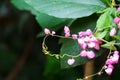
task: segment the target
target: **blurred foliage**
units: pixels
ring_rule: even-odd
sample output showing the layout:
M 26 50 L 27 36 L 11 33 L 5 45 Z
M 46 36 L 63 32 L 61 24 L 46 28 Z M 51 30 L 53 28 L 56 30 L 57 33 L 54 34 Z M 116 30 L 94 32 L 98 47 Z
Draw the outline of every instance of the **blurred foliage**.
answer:
M 16 9 L 10 2 L 10 1 L 5 0 L 0 0 L 0 80 L 7 78 L 11 73 L 15 68 L 16 70 L 16 64 L 19 64 L 19 61 L 24 53 L 25 55 L 26 46 L 32 43 L 28 43 L 29 41 L 29 37 L 33 36 L 34 40 L 30 50 L 28 52 L 29 54 L 25 61 L 25 63 L 20 71 L 19 70 L 16 76 L 14 76 L 14 80 L 65 80 L 67 79 L 72 80 L 78 77 L 80 73 L 79 71 L 73 69 L 65 70 L 61 70 L 60 67 L 59 61 L 55 62 L 54 61 L 55 59 L 48 57 L 46 58 L 42 53 L 41 45 L 43 37 L 39 38 L 36 38 L 36 36 L 41 30 L 40 26 L 38 24 L 35 19 L 35 17 L 28 12 L 26 11 L 21 11 Z M 58 44 L 58 38 L 57 40 L 56 38 L 54 42 L 51 38 L 47 40 L 51 42 L 51 43 L 48 44 L 49 46 L 53 46 L 53 48 L 49 48 L 56 52 L 59 52 L 59 45 L 57 48 L 56 44 Z M 60 30 L 59 32 L 61 32 Z

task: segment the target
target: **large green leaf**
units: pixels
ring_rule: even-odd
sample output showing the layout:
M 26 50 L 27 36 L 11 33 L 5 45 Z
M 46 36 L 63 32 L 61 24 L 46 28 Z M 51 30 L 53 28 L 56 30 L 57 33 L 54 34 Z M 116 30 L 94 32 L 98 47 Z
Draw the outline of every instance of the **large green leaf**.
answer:
M 26 4 L 27 3 L 39 12 L 48 14 L 49 15 L 61 18 L 76 18 L 88 16 L 94 13 L 95 12 L 105 8 L 105 5 L 102 1 L 98 0 L 25 0 Z
M 47 28 L 51 28 L 57 26 L 61 24 L 67 25 L 69 23 L 74 19 L 69 19 L 63 18 L 65 19 L 61 18 L 57 18 L 52 16 L 50 16 L 46 14 L 40 13 L 41 14 L 37 14 L 36 19 L 39 24 L 44 28 L 49 27 Z M 64 25 L 62 25 L 62 26 L 63 26 Z
M 28 5 L 30 4 L 25 3 L 25 0 L 11 0 L 11 1 L 14 5 L 15 6 L 20 9 L 23 10 L 27 10 L 32 11 L 30 12 L 36 16 L 37 23 L 38 22 L 42 27 L 43 28 L 48 27 L 49 28 L 54 27 L 65 22 L 67 21 L 65 20 L 69 20 L 65 18 L 58 18 L 45 14 L 40 12 L 35 9 L 33 8 L 35 7 Z M 70 21 L 71 21 L 71 20 L 70 19 Z M 66 24 L 67 24 L 68 23 L 66 23 Z
M 79 19 L 73 23 L 73 24 L 70 28 L 72 33 L 76 33 L 80 31 L 84 31 L 89 28 L 93 30 L 95 27 L 97 18 L 94 16 L 89 16 L 91 17 L 87 17 L 85 18 Z M 74 55 L 79 55 L 81 50 L 81 48 L 80 48 L 78 43 L 77 40 L 67 39 L 62 39 L 61 41 L 62 45 L 60 54 L 62 55 L 66 54 L 76 56 Z M 71 57 L 64 56 L 66 57 L 62 58 L 61 59 L 61 67 L 64 68 L 74 67 L 85 63 L 90 60 L 86 59 L 88 58 L 79 57 L 75 58 L 75 64 L 74 64 L 71 66 L 70 67 L 67 63 L 67 60 L 71 58 Z M 96 57 L 101 55 L 104 51 L 102 48 L 100 51 L 98 51 L 94 50 L 94 51 L 96 55 Z M 92 17 L 92 21 L 91 19 Z

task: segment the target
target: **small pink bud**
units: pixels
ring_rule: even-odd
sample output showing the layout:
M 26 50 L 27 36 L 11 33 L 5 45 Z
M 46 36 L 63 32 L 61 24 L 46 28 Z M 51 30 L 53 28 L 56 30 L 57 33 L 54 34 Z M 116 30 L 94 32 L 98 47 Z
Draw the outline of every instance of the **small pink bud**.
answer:
M 79 32 L 78 31 L 79 37 L 85 37 L 86 36 L 86 32 L 81 32 L 83 31 Z
M 109 63 L 108 68 L 114 69 L 114 66 L 110 64 Z
M 78 44 L 80 44 L 80 45 L 85 43 L 83 39 L 81 38 L 78 39 Z
M 77 35 L 76 34 L 72 34 L 72 39 L 77 39 Z
M 114 64 L 117 64 L 119 59 L 119 55 L 116 54 L 114 55 L 113 56 L 111 59 Z
M 88 36 L 92 35 L 92 32 L 89 28 L 88 30 L 87 28 L 86 33 Z
M 91 42 L 87 43 L 88 47 L 91 48 L 95 47 L 96 42 L 95 44 L 95 42 Z
M 102 67 L 105 69 L 109 68 L 105 65 L 105 66 Z
M 95 53 L 92 51 L 88 51 L 87 54 L 88 59 L 93 59 L 95 57 Z
M 52 31 L 52 35 L 56 34 L 56 32 L 54 31 Z
M 113 70 L 112 68 L 108 68 L 104 70 L 106 71 L 105 72 L 109 75 L 111 75 Z
M 120 7 L 118 7 L 117 10 L 118 11 L 120 12 Z
M 75 59 L 71 58 L 73 59 L 68 59 L 67 63 L 69 64 L 67 65 L 71 65 L 70 66 L 74 64 L 75 63 Z
M 107 59 L 106 62 L 106 64 L 113 64 L 113 63 L 112 59 Z
M 79 38 L 78 40 L 78 44 L 79 44 L 81 48 L 85 50 L 87 46 L 87 45 L 84 40 L 85 39 Z
M 120 18 L 119 17 L 115 17 L 114 19 L 114 23 L 117 24 L 120 22 Z
M 114 50 L 114 54 L 118 54 L 120 53 L 116 50 L 115 52 Z
M 65 33 L 65 37 L 70 37 L 70 33 L 68 32 L 69 33 Z
M 65 26 L 64 29 L 64 33 L 70 33 L 70 30 L 68 26 Z
M 81 48 L 85 50 L 87 46 L 87 44 L 85 43 L 81 45 L 80 44 Z
M 83 50 L 80 52 L 80 56 L 82 57 L 86 57 L 87 55 L 87 51 Z
M 44 33 L 48 35 L 49 33 L 50 35 L 50 30 L 47 28 L 45 28 L 44 31 Z
M 86 43 L 90 42 L 90 37 L 87 36 L 83 38 L 85 42 L 88 42 Z
M 116 34 L 116 29 L 114 27 L 110 32 L 110 36 L 115 36 Z

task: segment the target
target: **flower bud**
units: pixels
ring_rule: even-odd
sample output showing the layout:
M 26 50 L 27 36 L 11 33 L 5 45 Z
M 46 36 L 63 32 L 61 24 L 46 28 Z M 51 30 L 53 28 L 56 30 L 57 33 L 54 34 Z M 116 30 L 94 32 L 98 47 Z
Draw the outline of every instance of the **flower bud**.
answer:
M 50 30 L 46 28 L 44 29 L 44 33 L 48 35 L 49 33 L 50 35 Z
M 70 37 L 70 33 L 68 32 L 69 33 L 65 33 L 65 37 Z
M 77 39 L 77 35 L 76 34 L 72 34 L 72 39 Z
M 92 35 L 92 32 L 89 28 L 88 30 L 87 28 L 86 33 L 88 36 Z
M 75 59 L 68 59 L 67 63 L 69 64 L 67 65 L 73 65 L 75 63 Z
M 91 42 L 87 43 L 88 47 L 91 48 L 95 47 L 96 42 L 95 44 L 95 42 Z
M 87 55 L 87 51 L 84 50 L 80 52 L 80 56 L 82 57 L 86 57 Z
M 116 54 L 115 53 L 111 59 L 113 63 L 113 64 L 117 64 L 119 59 L 119 55 Z
M 115 36 L 116 34 L 116 29 L 114 27 L 110 32 L 110 36 Z
M 95 57 L 95 53 L 92 51 L 88 51 L 87 54 L 88 59 L 93 59 Z
M 118 54 L 120 53 L 116 50 L 115 52 L 114 50 L 114 54 Z
M 120 18 L 119 17 L 115 17 L 114 19 L 114 23 L 117 24 L 120 22 Z
M 65 26 L 64 29 L 64 33 L 70 33 L 70 31 L 69 27 Z
M 120 7 L 119 8 L 118 6 L 117 11 L 120 12 Z
M 107 59 L 106 62 L 106 64 L 113 64 L 113 63 L 112 59 Z
M 85 37 L 86 36 L 86 32 L 81 32 L 83 31 L 79 32 L 78 31 L 79 37 Z
M 52 35 L 56 34 L 56 32 L 54 31 L 52 31 Z
M 105 72 L 109 75 L 111 75 L 113 70 L 112 68 L 108 68 L 104 70 L 106 71 Z

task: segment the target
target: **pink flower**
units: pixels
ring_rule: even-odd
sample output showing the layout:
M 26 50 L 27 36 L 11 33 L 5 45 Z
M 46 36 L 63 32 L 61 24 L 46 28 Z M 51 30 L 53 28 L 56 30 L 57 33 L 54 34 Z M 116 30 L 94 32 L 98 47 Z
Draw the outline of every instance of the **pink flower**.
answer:
M 116 50 L 115 52 L 114 50 L 114 54 L 118 54 L 120 53 Z
M 80 56 L 82 57 L 86 57 L 87 56 L 87 52 L 88 51 L 84 50 L 80 52 Z
M 106 71 L 105 72 L 109 75 L 111 75 L 113 70 L 112 68 L 108 68 L 104 70 Z
M 119 59 L 119 55 L 118 54 L 114 54 L 112 58 L 111 59 L 113 63 L 113 64 L 117 64 Z
M 86 36 L 86 32 L 81 32 L 83 31 L 79 32 L 78 31 L 79 37 L 85 37 Z
M 77 35 L 76 34 L 72 34 L 72 39 L 77 39 Z
M 119 17 L 115 17 L 114 19 L 114 23 L 117 24 L 120 22 L 120 18 Z
M 115 36 L 116 34 L 116 29 L 114 27 L 110 32 L 110 36 Z
M 69 64 L 67 65 L 71 65 L 70 66 L 74 64 L 75 63 L 75 59 L 71 58 L 73 59 L 68 59 L 67 63 Z
M 95 57 L 95 53 L 92 51 L 87 51 L 87 55 L 88 59 L 93 59 Z
M 44 29 L 44 33 L 48 35 L 49 33 L 50 35 L 50 30 L 46 28 Z
M 78 44 L 82 44 L 85 43 L 83 39 L 81 38 L 78 39 Z
M 113 64 L 113 63 L 112 59 L 107 59 L 106 62 L 106 64 Z
M 112 65 L 108 65 L 107 69 L 105 69 L 105 72 L 109 75 L 111 75 L 114 68 L 114 66 Z
M 118 11 L 120 12 L 120 7 L 118 7 L 117 10 Z
M 64 29 L 64 33 L 70 33 L 70 31 L 69 27 L 65 26 Z
M 69 33 L 65 33 L 65 37 L 70 37 L 70 33 L 68 32 Z
M 86 33 L 88 36 L 92 35 L 92 32 L 89 28 L 88 30 L 87 28 Z
M 96 42 L 95 44 L 95 42 L 91 42 L 87 43 L 88 47 L 91 48 L 95 47 Z
M 54 31 L 52 31 L 52 35 L 56 34 L 56 32 Z
M 85 50 L 87 46 L 87 45 L 83 39 L 79 38 L 78 40 L 78 44 L 79 44 L 81 48 Z

